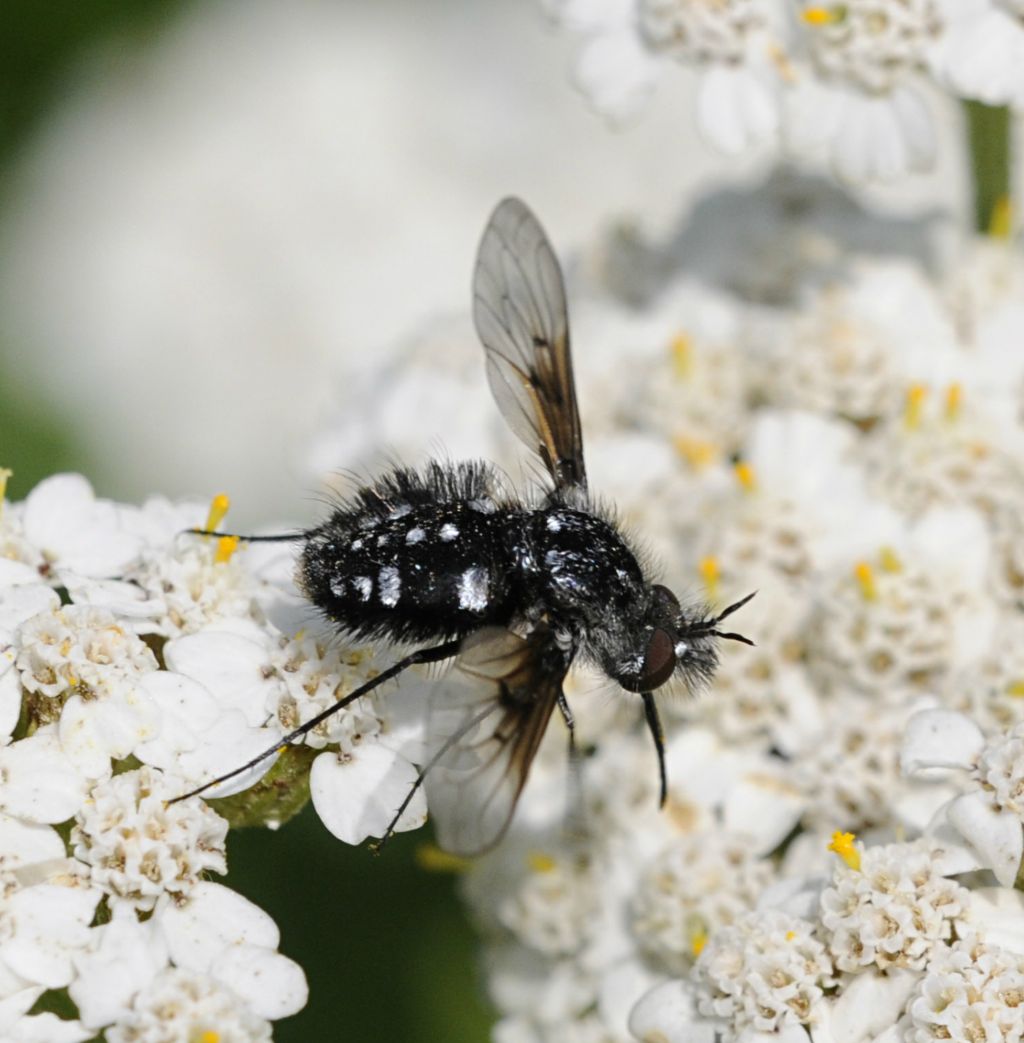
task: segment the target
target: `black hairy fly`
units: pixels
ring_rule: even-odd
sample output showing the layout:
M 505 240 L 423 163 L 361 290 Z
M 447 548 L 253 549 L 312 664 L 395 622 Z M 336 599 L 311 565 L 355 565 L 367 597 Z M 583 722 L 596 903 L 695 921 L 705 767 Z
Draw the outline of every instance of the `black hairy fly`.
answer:
M 320 525 L 303 533 L 257 538 L 301 541 L 297 576 L 304 593 L 340 630 L 354 638 L 420 646 L 252 761 L 184 796 L 192 796 L 257 766 L 333 714 L 413 665 L 454 659 L 454 671 L 434 686 L 438 697 L 429 728 L 437 745 L 384 835 L 387 839 L 418 786 L 425 784 L 440 844 L 453 853 L 474 855 L 494 845 L 506 830 L 544 732 L 556 705 L 568 727 L 573 756 L 573 718 L 562 688 L 572 661 L 583 656 L 628 692 L 639 693 L 659 762 L 661 803 L 667 792 L 663 734 L 653 692 L 674 677 L 693 687 L 710 679 L 717 665 L 717 639 L 751 642 L 718 626 L 753 594 L 713 616 L 681 605 L 670 589 L 651 582 L 614 522 L 595 506 L 588 493 L 579 415 L 575 393 L 563 277 L 557 259 L 537 218 L 519 199 L 507 198 L 496 207 L 481 238 L 473 280 L 473 312 L 493 396 L 514 433 L 541 458 L 552 485 L 532 502 L 505 493 L 494 469 L 486 463 L 430 463 L 422 471 L 398 467 L 364 487 Z

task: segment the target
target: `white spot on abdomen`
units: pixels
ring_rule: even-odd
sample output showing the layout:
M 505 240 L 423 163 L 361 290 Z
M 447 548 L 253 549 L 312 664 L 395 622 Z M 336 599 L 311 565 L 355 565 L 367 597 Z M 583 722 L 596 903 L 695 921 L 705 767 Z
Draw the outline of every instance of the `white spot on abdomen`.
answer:
M 458 588 L 459 608 L 479 612 L 486 608 L 489 598 L 489 575 L 488 570 L 480 567 L 474 567 L 464 571 L 459 578 Z
M 384 606 L 393 607 L 399 600 L 401 585 L 401 579 L 397 567 L 388 566 L 381 569 L 378 576 L 380 599 Z
M 362 601 L 368 601 L 372 592 L 372 582 L 370 578 L 361 576 L 356 578 L 352 581 L 352 585 L 359 594 Z
M 360 538 L 352 541 L 350 545 L 350 550 L 358 550 L 362 547 L 363 543 L 362 539 Z
M 493 514 L 497 509 L 495 504 L 490 498 L 479 498 L 469 502 L 469 507 L 473 510 L 485 514 Z
M 546 528 L 552 532 L 557 532 L 561 530 L 562 524 L 558 517 L 551 515 L 546 519 Z
M 409 504 L 398 504 L 393 507 L 388 516 L 393 519 L 400 518 L 410 513 L 411 508 Z
M 450 542 L 456 539 L 459 535 L 459 531 L 457 527 L 450 523 L 445 523 L 440 530 L 440 539 L 445 542 Z
M 408 531 L 405 537 L 405 542 L 408 544 L 415 544 L 421 542 L 425 537 L 425 531 L 420 527 L 415 527 Z

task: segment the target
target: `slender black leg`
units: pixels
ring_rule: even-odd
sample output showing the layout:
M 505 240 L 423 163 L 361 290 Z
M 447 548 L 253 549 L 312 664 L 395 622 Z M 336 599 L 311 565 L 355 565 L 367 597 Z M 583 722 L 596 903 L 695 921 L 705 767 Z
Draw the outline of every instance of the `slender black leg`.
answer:
M 194 789 L 169 801 L 168 805 L 201 794 L 212 787 L 242 774 L 285 748 L 308 733 L 323 721 L 411 666 L 418 664 L 435 662 L 452 657 L 458 652 L 461 642 L 454 641 L 430 648 L 421 649 L 411 653 L 311 719 L 245 764 Z
M 665 761 L 664 742 L 664 736 L 653 693 L 645 691 L 642 695 L 646 722 L 650 731 L 655 744 L 659 764 L 660 784 L 660 794 L 659 807 L 663 807 L 667 799 L 667 773 Z
M 557 699 L 557 704 L 569 733 L 569 751 L 570 761 L 573 762 L 577 757 L 577 748 L 575 736 L 575 720 L 571 710 L 566 699 L 563 691 L 559 691 Z

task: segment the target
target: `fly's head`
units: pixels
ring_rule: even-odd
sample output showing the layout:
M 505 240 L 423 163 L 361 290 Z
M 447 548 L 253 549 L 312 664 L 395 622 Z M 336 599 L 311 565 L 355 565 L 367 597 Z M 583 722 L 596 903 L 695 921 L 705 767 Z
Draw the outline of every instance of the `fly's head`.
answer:
M 639 605 L 636 617 L 625 624 L 616 634 L 615 647 L 607 648 L 602 658 L 605 671 L 626 690 L 639 693 L 655 691 L 675 676 L 689 687 L 697 687 L 712 677 L 718 662 L 718 641 L 724 638 L 749 644 L 754 643 L 739 634 L 720 631 L 718 624 L 752 598 L 752 593 L 714 617 L 687 612 L 669 589 L 661 585 L 648 587 L 646 602 Z

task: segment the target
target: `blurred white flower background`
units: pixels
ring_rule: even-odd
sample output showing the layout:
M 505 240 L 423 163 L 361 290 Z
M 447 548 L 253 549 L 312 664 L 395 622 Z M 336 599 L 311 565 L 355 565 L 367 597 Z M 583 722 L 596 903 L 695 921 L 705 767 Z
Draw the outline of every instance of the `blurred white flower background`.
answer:
M 1024 104 L 1024 10 L 1011 0 L 861 0 L 821 5 L 760 0 L 610 0 L 234 3 L 80 13 L 59 33 L 27 4 L 15 5 L 24 47 L 10 68 L 0 235 L 0 469 L 0 565 L 0 1040 L 202 1041 L 355 1037 L 597 1043 L 910 1043 L 1024 1039 L 1024 261 L 1017 232 L 1015 141 Z M 165 801 L 246 760 L 389 666 L 395 650 L 341 642 L 295 591 L 289 545 L 182 537 L 186 527 L 292 528 L 389 458 L 417 465 L 436 454 L 492 458 L 518 483 L 534 480 L 489 394 L 468 308 L 476 238 L 495 201 L 520 194 L 542 217 L 566 269 L 590 482 L 648 547 L 671 586 L 721 607 L 757 589 L 735 624 L 757 647 L 729 646 L 706 693 L 663 698 L 670 789 L 660 812 L 655 756 L 636 700 L 581 670 L 567 684 L 585 756 L 571 777 L 561 723 L 551 725 L 509 833 L 497 848 L 469 864 L 429 843 L 429 805 L 417 795 L 379 859 L 357 846 L 381 834 L 422 764 L 426 671 L 348 707 L 269 764 L 204 800 Z

